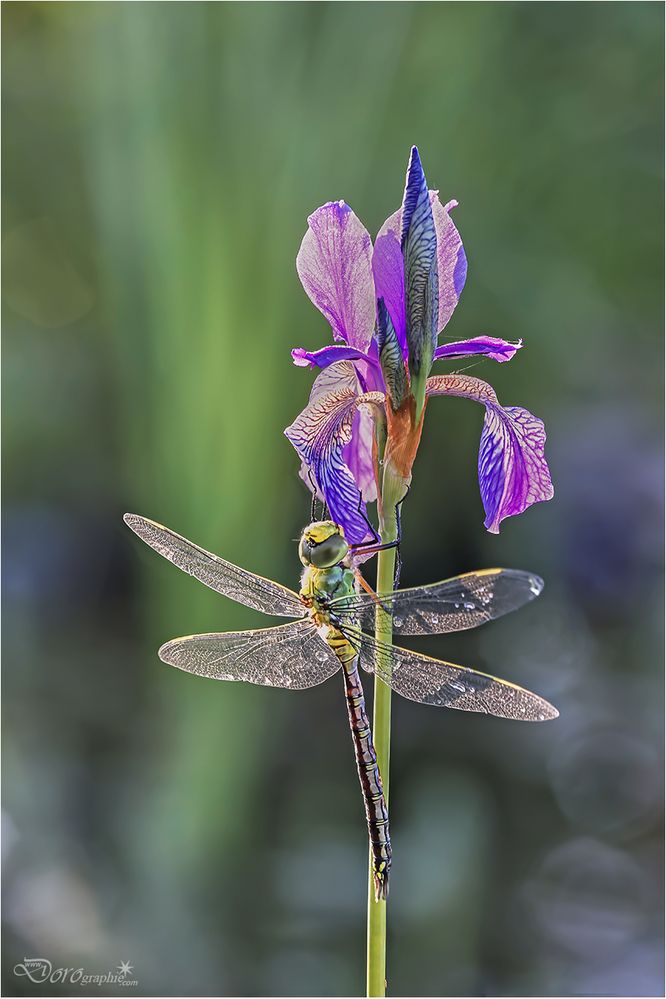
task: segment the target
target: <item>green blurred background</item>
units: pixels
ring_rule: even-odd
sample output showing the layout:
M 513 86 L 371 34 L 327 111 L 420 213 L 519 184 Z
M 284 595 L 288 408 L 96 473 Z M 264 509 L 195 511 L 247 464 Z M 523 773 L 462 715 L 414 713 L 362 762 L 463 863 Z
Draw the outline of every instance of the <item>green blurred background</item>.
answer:
M 100 974 L 130 960 L 140 995 L 360 995 L 364 972 L 366 832 L 339 682 L 299 694 L 199 680 L 160 664 L 155 648 L 173 635 L 258 625 L 258 616 L 212 594 L 143 547 L 120 522 L 128 508 L 159 520 L 224 556 L 294 586 L 299 571 L 294 541 L 309 516 L 309 501 L 283 430 L 305 403 L 312 375 L 290 365 L 291 346 L 322 347 L 330 331 L 301 288 L 293 265 L 309 212 L 328 199 L 347 199 L 373 233 L 399 204 L 410 145 L 418 143 L 430 185 L 461 202 L 455 216 L 470 260 L 467 288 L 446 335 L 524 337 L 526 347 L 510 365 L 477 364 L 472 373 L 491 380 L 504 404 L 525 405 L 546 420 L 556 499 L 504 524 L 499 538 L 485 533 L 475 471 L 482 411 L 461 399 L 432 403 L 404 519 L 404 585 L 498 563 L 539 571 L 548 583 L 540 602 L 483 630 L 421 643 L 431 653 L 504 675 L 551 698 L 562 711 L 558 722 L 533 728 L 394 700 L 389 984 L 392 995 L 663 995 L 661 914 L 663 187 L 663 5 L 656 3 L 3 3 L 4 216 L 4 994 L 80 994 L 86 989 L 32 984 L 11 969 L 27 956 Z

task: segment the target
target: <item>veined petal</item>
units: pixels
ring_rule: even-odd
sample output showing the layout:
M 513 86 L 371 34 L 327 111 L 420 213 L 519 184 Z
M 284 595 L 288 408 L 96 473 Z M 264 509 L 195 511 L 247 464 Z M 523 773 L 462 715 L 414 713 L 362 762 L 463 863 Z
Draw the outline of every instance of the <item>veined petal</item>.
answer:
M 492 386 L 480 379 L 454 374 L 428 378 L 427 395 L 449 395 L 472 399 L 483 404 L 486 410 L 480 444 L 478 466 L 480 490 L 486 515 L 485 526 L 492 533 L 499 533 L 499 523 L 508 516 L 517 515 L 534 503 L 551 499 L 554 491 L 544 452 L 546 436 L 543 422 L 522 407 L 501 407 Z
M 484 355 L 498 362 L 505 362 L 511 359 L 518 349 L 522 348 L 522 340 L 512 342 L 497 338 L 486 336 L 479 336 L 468 340 L 446 343 L 441 345 L 435 350 L 434 359 L 462 357 L 476 355 Z
M 329 321 L 336 339 L 346 341 L 349 346 L 362 351 L 366 350 L 374 330 L 375 302 L 371 263 L 372 245 L 368 232 L 350 208 L 343 201 L 327 203 L 315 211 L 308 219 L 308 229 L 303 239 L 296 261 L 297 270 L 305 291 L 313 303 Z
M 361 542 L 372 535 L 367 521 L 360 489 L 345 458 L 345 449 L 351 440 L 355 413 L 361 406 L 376 405 L 383 411 L 384 397 L 382 393 L 374 392 L 360 395 L 350 389 L 341 389 L 317 396 L 284 432 L 310 471 L 318 489 L 324 496 L 333 520 L 343 526 L 347 539 L 353 543 Z
M 431 365 L 437 337 L 438 289 L 437 254 L 437 240 L 432 209 L 425 177 L 417 149 L 414 145 L 411 152 L 403 201 L 400 240 L 404 263 L 405 279 L 406 330 L 410 368 L 413 390 L 415 377 L 419 380 L 426 377 Z M 423 401 L 425 387 L 421 385 L 421 405 Z
M 356 372 L 352 363 L 348 361 L 341 361 L 321 370 L 314 380 L 310 393 L 309 404 L 322 395 L 343 389 L 348 389 L 356 394 L 360 394 L 359 384 Z
M 404 276 L 404 266 L 399 237 L 401 210 L 389 219 L 376 239 L 372 259 L 372 265 L 377 299 L 383 299 L 394 328 L 404 358 L 407 359 Z M 385 229 L 395 219 L 395 228 Z
M 316 399 L 332 391 L 338 391 L 344 389 L 349 390 L 358 395 L 360 391 L 357 375 L 353 365 L 350 361 L 339 361 L 320 370 L 313 383 L 309 397 L 310 404 Z M 325 498 L 318 488 L 306 463 L 302 460 L 299 476 L 308 488 L 321 502 L 325 502 Z
M 447 325 L 462 293 L 467 273 L 467 261 L 460 235 L 449 214 L 451 209 L 457 207 L 457 201 L 451 200 L 444 207 L 439 200 L 438 193 L 433 191 L 430 194 L 437 239 L 438 274 L 439 280 L 439 300 L 438 333 Z
M 438 335 L 449 321 L 464 287 L 467 271 L 467 262 L 461 238 L 449 212 L 458 205 L 457 201 L 451 200 L 445 205 L 441 204 L 437 191 L 430 189 L 429 194 L 432 209 L 437 241 L 438 281 Z M 390 289 L 396 285 L 394 257 L 395 253 L 387 237 L 392 236 L 394 242 L 399 241 L 402 227 L 402 207 L 385 221 L 378 233 L 373 256 L 373 267 L 378 298 L 383 296 L 396 331 L 400 335 L 400 301 L 404 312 L 404 281 L 399 285 L 400 294 L 394 293 L 392 298 Z M 388 275 L 382 277 L 382 291 L 377 285 L 377 266 L 374 261 L 379 248 L 383 271 Z

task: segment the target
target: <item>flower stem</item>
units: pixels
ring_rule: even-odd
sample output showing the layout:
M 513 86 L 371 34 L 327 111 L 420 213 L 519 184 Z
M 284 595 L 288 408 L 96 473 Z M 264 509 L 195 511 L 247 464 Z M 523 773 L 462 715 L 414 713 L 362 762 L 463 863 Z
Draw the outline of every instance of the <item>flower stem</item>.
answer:
M 372 853 L 370 853 L 370 870 L 368 896 L 367 948 L 367 997 L 385 997 L 386 991 L 386 900 L 376 901 L 372 867 Z M 391 718 L 391 689 L 376 676 L 375 681 L 373 715 L 373 730 L 374 744 L 387 807 L 389 794 L 390 726 Z M 377 579 L 377 591 L 379 595 L 393 590 L 396 555 L 396 548 L 391 548 L 378 552 Z M 382 644 L 392 644 L 392 616 L 378 608 L 376 620 L 375 637 Z M 381 526 L 381 539 L 384 544 L 397 539 L 397 521 L 394 506 L 390 505 L 384 511 L 384 518 Z

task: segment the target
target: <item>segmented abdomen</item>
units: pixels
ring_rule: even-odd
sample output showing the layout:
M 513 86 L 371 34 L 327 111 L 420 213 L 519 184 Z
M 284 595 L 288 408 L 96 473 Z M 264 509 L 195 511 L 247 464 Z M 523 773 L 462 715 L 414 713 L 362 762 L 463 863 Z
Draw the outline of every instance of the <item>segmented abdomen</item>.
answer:
M 358 654 L 343 636 L 332 627 L 327 641 L 342 664 L 348 712 L 354 747 L 358 773 L 365 806 L 373 864 L 373 874 L 376 900 L 385 899 L 388 893 L 388 885 L 391 862 L 391 849 L 388 813 L 370 727 L 365 707 L 365 701 L 358 668 Z

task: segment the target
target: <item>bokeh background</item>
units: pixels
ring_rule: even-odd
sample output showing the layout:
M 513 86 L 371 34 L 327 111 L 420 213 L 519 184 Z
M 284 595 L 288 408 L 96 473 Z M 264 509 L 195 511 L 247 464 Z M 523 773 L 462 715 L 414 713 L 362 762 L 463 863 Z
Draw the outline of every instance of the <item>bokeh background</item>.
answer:
M 562 710 L 558 722 L 533 728 L 394 700 L 391 801 L 395 864 L 390 904 L 389 983 L 393 996 L 662 995 L 662 733 L 663 7 L 657 3 L 8 3 L 3 4 L 4 216 L 4 994 L 73 994 L 72 987 L 33 985 L 12 970 L 26 956 L 102 974 L 129 960 L 141 995 L 342 996 L 360 994 L 364 983 L 366 833 L 340 683 L 298 694 L 201 680 L 161 665 L 155 649 L 173 635 L 259 625 L 258 616 L 216 596 L 147 550 L 121 523 L 127 509 L 158 519 L 225 557 L 293 585 L 299 573 L 294 541 L 309 516 L 309 502 L 283 429 L 306 402 L 312 375 L 290 365 L 289 348 L 326 344 L 329 330 L 301 289 L 293 264 L 309 212 L 326 200 L 346 198 L 373 233 L 399 204 L 410 145 L 418 142 L 430 184 L 461 203 L 455 214 L 470 259 L 467 288 L 446 334 L 455 339 L 486 333 L 526 341 L 511 365 L 479 364 L 472 373 L 491 380 L 504 404 L 522 404 L 546 419 L 556 496 L 489 535 L 483 529 L 475 466 L 482 411 L 461 399 L 432 403 L 404 518 L 403 581 L 406 586 L 493 564 L 530 568 L 548 581 L 539 602 L 480 631 L 413 644 L 437 655 L 497 673 L 542 692 Z M 128 989 L 92 987 L 90 994 L 119 994 Z

